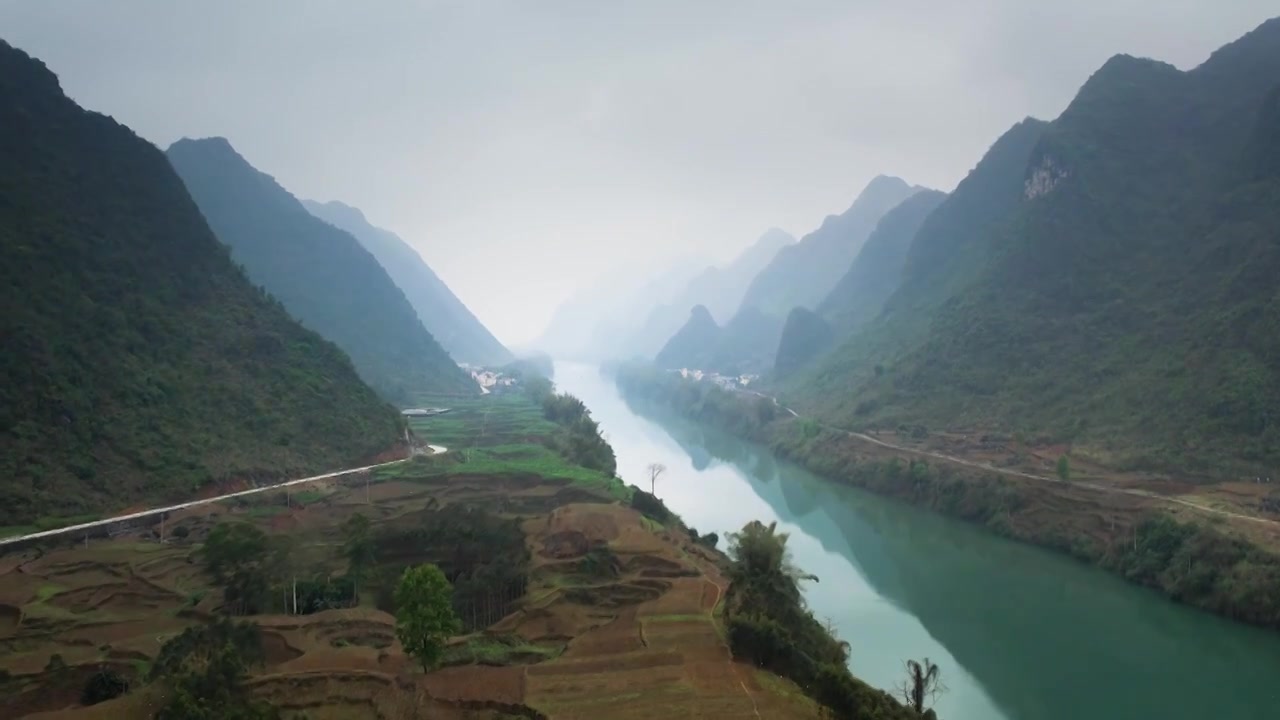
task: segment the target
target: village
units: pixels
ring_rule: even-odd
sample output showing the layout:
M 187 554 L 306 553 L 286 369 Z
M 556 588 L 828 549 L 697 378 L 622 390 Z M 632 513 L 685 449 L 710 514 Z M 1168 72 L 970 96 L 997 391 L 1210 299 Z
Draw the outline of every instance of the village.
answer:
M 753 383 L 758 381 L 760 376 L 755 374 L 723 375 L 713 371 L 704 371 L 699 369 L 681 368 L 669 372 L 678 373 L 683 378 L 701 382 L 711 382 L 725 390 L 736 390 L 745 389 Z

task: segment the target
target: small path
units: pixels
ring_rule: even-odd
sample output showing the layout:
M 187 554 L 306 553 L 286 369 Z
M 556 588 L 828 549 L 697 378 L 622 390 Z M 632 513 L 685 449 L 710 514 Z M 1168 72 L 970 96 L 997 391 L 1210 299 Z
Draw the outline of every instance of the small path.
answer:
M 770 400 L 779 408 L 795 418 L 810 420 L 822 428 L 893 450 L 898 451 L 1019 478 L 1086 488 L 1101 492 L 1120 494 L 1147 499 L 1163 501 L 1184 506 L 1199 511 L 1216 515 L 1259 523 L 1274 527 L 1280 527 L 1280 522 L 1255 516 L 1210 507 L 1186 500 L 1149 491 L 1118 487 L 1086 481 L 1074 481 L 1007 468 L 1001 468 L 992 465 L 942 453 L 891 443 L 866 434 L 847 430 L 829 425 L 812 418 L 804 418 L 794 410 L 779 403 L 776 398 L 757 391 L 746 390 L 747 393 Z

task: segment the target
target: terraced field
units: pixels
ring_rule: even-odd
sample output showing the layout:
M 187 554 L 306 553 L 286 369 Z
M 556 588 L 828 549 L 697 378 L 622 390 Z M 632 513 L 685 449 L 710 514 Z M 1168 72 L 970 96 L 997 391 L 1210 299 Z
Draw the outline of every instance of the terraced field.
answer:
M 268 661 L 249 681 L 253 691 L 285 711 L 311 718 L 478 718 L 817 717 L 817 708 L 791 684 L 731 660 L 715 615 L 726 584 L 713 553 L 621 504 L 630 491 L 617 480 L 568 464 L 541 443 L 556 428 L 520 398 L 487 398 L 414 425 L 419 436 L 452 448 L 448 456 L 424 458 L 389 471 L 309 487 L 307 492 L 255 497 L 248 501 L 205 506 L 167 519 L 163 544 L 156 528 L 105 540 L 34 549 L 0 558 L 0 700 L 6 718 L 145 718 L 163 702 L 164 685 L 142 683 L 161 645 L 187 627 L 209 621 L 222 603 L 192 555 L 214 524 L 229 519 L 249 522 L 273 534 L 288 535 L 309 564 L 343 572 L 337 549 L 342 521 L 361 511 L 380 528 L 415 522 L 425 514 L 467 505 L 518 520 L 532 559 L 527 585 L 506 616 L 479 632 L 453 640 L 444 667 L 425 675 L 402 651 L 394 634 L 394 619 L 363 592 L 359 606 L 304 615 L 259 615 L 252 618 L 262 629 Z M 101 668 L 129 677 L 135 689 L 125 696 L 90 707 L 78 707 L 82 687 Z

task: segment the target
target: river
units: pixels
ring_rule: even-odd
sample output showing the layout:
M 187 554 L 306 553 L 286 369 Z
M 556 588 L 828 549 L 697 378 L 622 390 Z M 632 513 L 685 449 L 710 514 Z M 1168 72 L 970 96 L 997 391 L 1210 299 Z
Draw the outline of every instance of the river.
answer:
M 657 494 L 692 527 L 725 535 L 751 520 L 774 521 L 788 534 L 794 563 L 820 580 L 805 586 L 806 600 L 817 617 L 830 620 L 852 648 L 850 670 L 871 684 L 890 690 L 903 676 L 904 659 L 928 657 L 940 666 L 947 689 L 935 705 L 942 720 L 1272 720 L 1280 716 L 1280 635 L 1241 625 L 1175 604 L 1158 595 L 1057 554 L 1004 540 L 980 529 L 871 494 L 825 481 L 765 450 L 650 405 L 630 405 L 595 367 L 557 362 L 555 381 L 560 389 L 578 396 L 588 406 L 617 455 L 619 474 L 631 484 L 647 484 L 646 466 L 657 461 L 669 469 L 658 479 Z

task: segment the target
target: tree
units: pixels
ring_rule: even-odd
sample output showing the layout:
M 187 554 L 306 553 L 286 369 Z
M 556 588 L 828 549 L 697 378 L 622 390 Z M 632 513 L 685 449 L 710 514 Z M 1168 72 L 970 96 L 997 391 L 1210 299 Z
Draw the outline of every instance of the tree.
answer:
M 651 484 L 651 494 L 656 495 L 656 479 L 666 471 L 666 466 L 660 463 L 651 463 L 646 468 Z
M 376 547 L 371 534 L 371 521 L 361 513 L 356 513 L 343 524 L 344 541 L 343 553 L 348 562 L 348 572 L 353 584 L 353 595 L 358 595 L 358 585 L 374 562 Z
M 88 680 L 81 693 L 80 704 L 87 706 L 92 705 L 112 699 L 128 692 L 130 686 L 128 681 L 109 668 L 103 667 Z
M 223 587 L 226 605 L 239 614 L 252 614 L 260 609 L 265 600 L 269 584 L 269 568 L 273 560 L 267 537 L 260 529 L 244 523 L 222 523 L 215 527 L 210 533 L 199 553 L 203 561 L 205 570 Z
M 729 595 L 737 600 L 737 605 L 753 609 L 784 622 L 805 607 L 799 585 L 800 580 L 818 580 L 815 576 L 802 572 L 792 564 L 786 544 L 789 536 L 776 530 L 776 522 L 765 525 L 758 521 L 751 521 L 739 532 L 730 534 L 728 552 L 731 562 L 728 574 L 730 581 Z
M 440 568 L 431 563 L 405 569 L 395 593 L 396 617 L 396 633 L 405 651 L 420 662 L 424 670 L 428 670 L 438 663 L 446 641 L 450 635 L 460 630 L 461 625 L 451 606 L 452 587 Z
M 261 666 L 265 661 L 260 631 L 255 624 L 235 622 L 223 617 L 209 625 L 189 628 L 162 646 L 150 673 L 151 679 L 163 682 L 169 689 L 165 702 L 155 716 L 156 720 L 279 720 L 279 712 L 267 703 L 251 699 L 251 694 L 243 685 L 250 665 Z
M 156 720 L 280 720 L 280 713 L 276 708 L 262 701 L 252 699 L 250 694 L 243 686 L 247 670 L 246 665 L 233 646 L 228 644 L 214 650 L 207 656 L 184 667 L 183 671 L 167 681 L 172 689 L 166 703 L 155 715 Z
M 941 680 L 939 667 L 925 658 L 921 661 L 907 660 L 905 664 L 907 672 L 907 678 L 898 687 L 900 693 L 908 707 L 923 716 L 929 708 L 925 704 L 931 704 L 936 700 L 937 696 L 947 690 Z
M 1068 457 L 1065 454 L 1060 456 L 1057 462 L 1056 469 L 1057 474 L 1060 479 L 1065 482 L 1070 480 L 1070 466 Z

